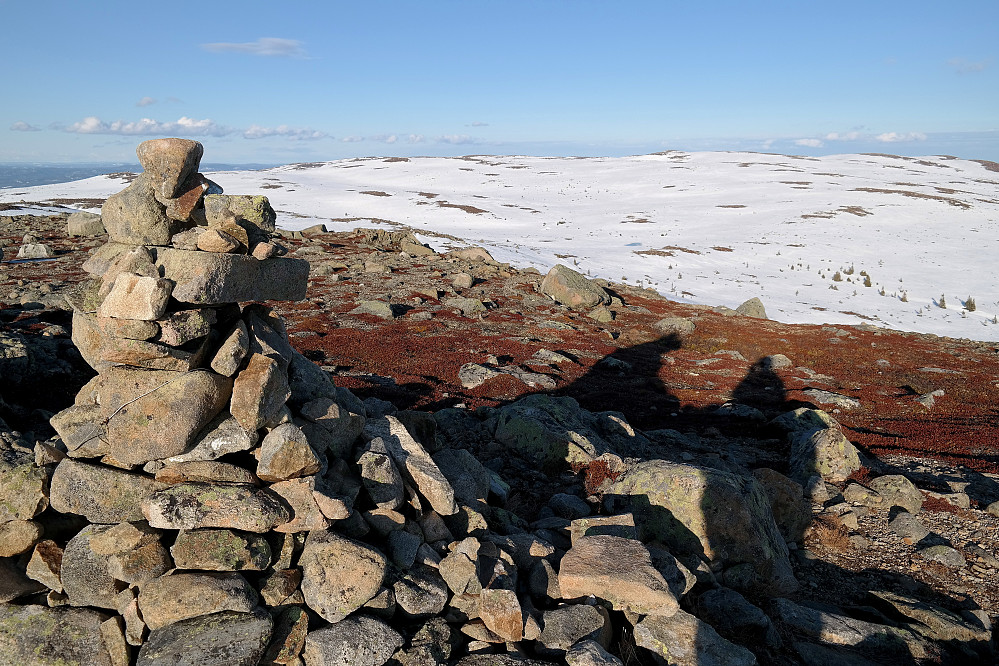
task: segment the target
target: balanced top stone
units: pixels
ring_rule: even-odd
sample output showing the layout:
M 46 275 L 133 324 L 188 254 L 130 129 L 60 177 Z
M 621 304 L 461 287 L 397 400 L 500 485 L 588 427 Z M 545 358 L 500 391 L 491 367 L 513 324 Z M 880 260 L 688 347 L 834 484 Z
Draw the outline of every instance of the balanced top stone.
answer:
M 197 174 L 203 152 L 203 145 L 198 141 L 176 138 L 162 138 L 145 141 L 138 146 L 136 151 L 140 164 L 148 175 L 156 192 L 160 197 L 173 198 L 181 193 L 183 185 L 191 175 Z

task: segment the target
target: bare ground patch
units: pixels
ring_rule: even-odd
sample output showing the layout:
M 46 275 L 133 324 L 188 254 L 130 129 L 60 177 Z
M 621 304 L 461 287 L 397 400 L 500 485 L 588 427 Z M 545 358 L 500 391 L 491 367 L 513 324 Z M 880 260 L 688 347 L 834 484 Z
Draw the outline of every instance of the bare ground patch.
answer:
M 873 193 L 892 194 L 897 194 L 912 198 L 939 201 L 957 207 L 970 210 L 971 206 L 965 202 L 953 198 L 901 190 L 894 190 L 879 188 L 872 188 L 862 187 L 856 188 L 850 191 L 857 191 Z

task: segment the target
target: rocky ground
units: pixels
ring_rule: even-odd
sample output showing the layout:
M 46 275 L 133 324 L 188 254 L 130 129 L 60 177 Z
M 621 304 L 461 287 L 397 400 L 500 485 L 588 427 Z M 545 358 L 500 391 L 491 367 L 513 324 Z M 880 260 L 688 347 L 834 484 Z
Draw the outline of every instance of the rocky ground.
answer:
M 334 234 L 319 228 L 284 235 L 291 256 L 309 260 L 313 271 L 306 301 L 277 304 L 294 347 L 360 398 L 391 403 L 386 409 L 432 411 L 449 446 L 467 449 L 510 484 L 505 507 L 538 530 L 558 531 L 550 521 L 565 518 L 564 495 L 583 499 L 594 512 L 612 514 L 621 469 L 593 464 L 568 467 L 507 449 L 494 438 L 496 422 L 513 401 L 528 395 L 569 396 L 590 412 L 619 412 L 654 445 L 651 450 L 618 453 L 647 460 L 658 459 L 763 478 L 772 470 L 793 477 L 788 430 L 772 419 L 800 407 L 815 407 L 831 414 L 863 456 L 863 466 L 841 482 L 808 484 L 809 515 L 785 536 L 799 590 L 783 596 L 791 606 L 748 594 L 772 619 L 778 640 L 721 619 L 711 623 L 730 640 L 750 647 L 761 663 L 863 663 L 880 660 L 876 634 L 851 641 L 844 634 L 863 635 L 864 622 L 898 627 L 918 616 L 920 626 L 939 627 L 942 608 L 969 626 L 999 621 L 999 372 L 999 350 L 993 344 L 887 331 L 875 327 L 791 326 L 726 310 L 684 305 L 627 285 L 602 284 L 613 297 L 605 306 L 569 309 L 540 293 L 541 273 L 498 264 L 480 250 L 436 255 L 395 227 Z M 2 369 L 0 416 L 25 442 L 46 441 L 53 435 L 47 418 L 71 404 L 77 391 L 93 375 L 69 339 L 71 315 L 62 294 L 85 277 L 80 267 L 89 251 L 105 242 L 101 236 L 67 237 L 65 215 L 0 217 L 0 341 Z M 977 643 L 971 652 L 960 645 L 970 640 L 956 629 L 913 658 L 921 663 L 988 663 L 991 654 Z M 721 572 L 704 572 L 682 606 L 705 621 L 725 605 L 710 594 L 723 579 Z M 625 664 L 658 663 L 625 631 L 618 631 L 610 648 Z M 53 258 L 9 264 L 29 232 L 56 252 Z M 803 608 L 856 622 L 843 630 L 824 615 L 825 636 L 810 634 Z M 899 490 L 877 480 L 900 476 L 912 482 Z M 922 615 L 909 608 L 891 594 L 920 601 Z

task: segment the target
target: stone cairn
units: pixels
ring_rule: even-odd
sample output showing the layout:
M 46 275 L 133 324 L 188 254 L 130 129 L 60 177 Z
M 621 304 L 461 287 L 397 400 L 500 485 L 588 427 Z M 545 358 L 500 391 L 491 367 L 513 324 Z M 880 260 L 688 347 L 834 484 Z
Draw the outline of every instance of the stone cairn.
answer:
M 623 634 L 660 663 L 751 665 L 757 657 L 736 641 L 755 635 L 755 644 L 778 650 L 782 640 L 768 617 L 745 598 L 789 595 L 796 588 L 784 532 L 810 515 L 800 486 L 776 472 L 753 479 L 716 469 L 655 459 L 635 462 L 681 435 L 670 431 L 653 443 L 614 412 L 590 413 L 568 398 L 534 395 L 492 411 L 401 412 L 377 398 L 361 401 L 291 347 L 281 318 L 258 301 L 304 299 L 310 267 L 271 241 L 276 216 L 265 197 L 227 195 L 198 172 L 202 144 L 180 139 L 156 139 L 137 147 L 144 172 L 106 203 L 101 214 L 110 239 L 83 266 L 94 277 L 74 294 L 73 341 L 97 374 L 51 422 L 59 437 L 32 446 L 0 431 L 0 664 L 175 665 L 281 664 L 391 666 L 546 664 L 622 665 L 607 649 Z M 602 516 L 593 514 L 597 499 L 557 492 L 531 526 L 503 507 L 510 487 L 470 453 L 474 440 L 541 470 L 579 466 L 604 495 Z M 842 480 L 860 461 L 834 421 L 819 412 L 799 410 L 784 417 L 791 437 L 810 450 L 826 451 L 799 475 Z M 825 626 L 848 626 L 844 645 L 857 635 L 922 654 L 924 640 L 910 630 L 854 620 L 779 599 L 775 604 L 782 621 L 806 633 Z M 991 633 L 967 628 L 963 639 L 978 649 Z

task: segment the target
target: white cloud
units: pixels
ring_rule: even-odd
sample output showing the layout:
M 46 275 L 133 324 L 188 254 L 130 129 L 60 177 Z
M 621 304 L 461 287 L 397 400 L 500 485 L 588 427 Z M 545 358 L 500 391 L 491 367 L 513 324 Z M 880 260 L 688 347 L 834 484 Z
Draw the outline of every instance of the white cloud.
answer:
M 460 135 L 452 134 L 450 135 L 444 135 L 436 137 L 437 143 L 442 143 L 456 145 L 472 144 L 477 143 L 477 140 L 467 135 Z
M 149 106 L 154 104 L 158 101 L 156 99 L 148 96 L 146 96 L 137 101 L 135 106 L 142 107 Z
M 489 126 L 489 123 L 478 121 L 477 121 L 470 123 L 465 126 L 474 127 L 484 127 Z
M 11 125 L 9 129 L 13 131 L 28 132 L 41 131 L 41 128 L 31 125 L 23 121 L 16 121 Z
M 294 128 L 286 125 L 282 125 L 272 128 L 264 127 L 257 125 L 252 125 L 242 133 L 245 139 L 256 139 L 274 136 L 278 136 L 288 138 L 294 140 L 314 140 L 328 137 L 327 133 L 307 128 Z
M 263 37 L 253 42 L 237 43 L 226 42 L 201 44 L 203 49 L 214 52 L 226 52 L 243 53 L 261 56 L 305 58 L 306 54 L 301 41 L 297 40 L 268 37 Z
M 369 141 L 375 141 L 384 143 L 389 144 L 395 144 L 398 140 L 398 136 L 394 134 L 382 134 L 366 137 L 365 139 Z
M 892 132 L 887 132 L 874 137 L 876 141 L 887 143 L 891 143 L 915 141 L 923 141 L 927 138 L 925 134 L 917 132 L 902 133 Z
M 341 142 L 348 143 L 353 143 L 360 142 L 364 141 L 364 137 L 353 135 L 352 136 L 348 136 L 341 138 Z
M 991 61 L 987 60 L 972 62 L 966 60 L 962 58 L 953 58 L 946 63 L 959 74 L 964 74 L 981 72 L 990 66 Z
M 824 144 L 822 140 L 813 138 L 806 138 L 802 139 L 794 140 L 794 144 L 798 146 L 807 147 L 818 148 L 823 146 Z
M 407 143 L 414 144 L 425 143 L 425 136 L 417 134 L 410 134 L 407 138 Z
M 180 134 L 198 136 L 214 136 L 218 137 L 232 134 L 235 130 L 217 124 L 209 118 L 200 120 L 186 117 L 182 117 L 173 122 L 162 122 L 147 118 L 131 122 L 121 120 L 106 122 L 95 116 L 90 116 L 63 129 L 67 132 L 82 134 L 141 135 L 161 135 Z
M 855 141 L 862 138 L 862 134 L 860 132 L 852 131 L 851 132 L 841 133 L 833 132 L 826 135 L 824 140 L 831 141 Z

